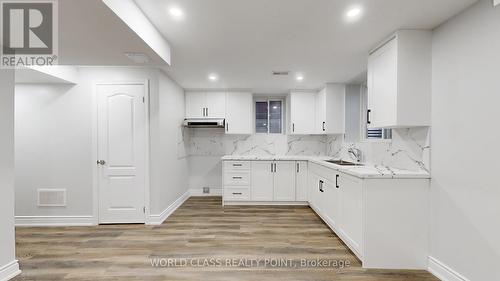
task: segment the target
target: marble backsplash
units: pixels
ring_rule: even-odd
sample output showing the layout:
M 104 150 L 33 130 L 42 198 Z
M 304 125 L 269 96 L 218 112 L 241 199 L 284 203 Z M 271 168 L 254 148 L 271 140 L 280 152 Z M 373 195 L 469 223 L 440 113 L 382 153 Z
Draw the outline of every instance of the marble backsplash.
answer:
M 329 136 L 327 141 L 328 145 L 326 154 L 335 158 L 341 158 L 347 160 L 353 160 L 348 152 L 349 147 L 354 147 L 362 150 L 362 161 L 369 164 L 414 171 L 430 171 L 430 128 L 426 127 L 403 129 L 393 129 L 391 141 L 372 141 L 351 143 L 343 142 L 341 136 Z
M 279 134 L 273 135 L 262 134 L 246 135 L 225 135 L 224 130 L 212 129 L 189 129 L 189 155 L 194 156 L 213 156 L 236 155 L 255 155 L 259 156 L 280 155 L 294 155 L 317 156 L 325 155 L 327 148 L 327 136 L 292 136 Z
M 187 145 L 187 152 L 189 156 L 204 156 L 221 157 L 225 155 L 254 155 L 261 156 L 278 155 L 327 156 L 348 160 L 352 160 L 347 151 L 352 146 L 361 150 L 363 155 L 363 162 L 370 164 L 414 171 L 430 171 L 430 128 L 413 128 L 411 129 L 399 129 L 393 130 L 393 139 L 389 142 L 364 142 L 348 143 L 343 141 L 342 135 L 319 136 L 268 135 L 264 134 L 246 135 L 226 135 L 222 129 L 187 129 L 184 133 L 184 141 Z

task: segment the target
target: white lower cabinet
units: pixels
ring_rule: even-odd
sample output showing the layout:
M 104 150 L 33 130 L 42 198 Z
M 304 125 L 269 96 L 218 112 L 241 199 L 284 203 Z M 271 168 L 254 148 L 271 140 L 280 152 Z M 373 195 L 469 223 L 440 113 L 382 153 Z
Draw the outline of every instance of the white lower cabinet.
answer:
M 296 164 L 296 174 L 295 179 L 296 177 L 295 188 L 295 196 L 296 201 L 300 201 L 305 202 L 308 200 L 308 162 L 306 161 L 296 161 L 295 166 Z
M 429 179 L 362 179 L 331 169 L 326 168 L 316 164 L 309 164 L 309 203 L 313 209 L 361 260 L 364 268 L 403 269 L 426 269 L 426 262 L 428 255 L 428 243 L 427 232 Z
M 224 161 L 223 166 L 223 174 L 224 196 L 223 200 L 225 204 L 234 201 L 238 203 L 242 201 L 255 202 L 274 202 L 278 203 L 289 202 L 295 202 L 303 204 L 308 201 L 308 161 L 291 161 Z
M 363 268 L 398 269 L 426 269 L 428 254 L 428 199 L 430 179 L 359 178 L 311 161 L 281 161 L 223 161 L 223 177 L 224 185 L 223 204 L 257 204 L 261 202 L 272 204 L 301 204 L 307 201 L 309 205 L 323 220 L 345 243 L 362 262 Z
M 274 161 L 274 196 L 273 201 L 296 201 L 295 191 L 296 193 L 296 176 L 295 161 Z
M 362 212 L 363 184 L 362 180 L 339 172 L 336 176 L 337 188 L 340 199 L 338 203 L 339 207 L 338 209 L 339 217 L 338 223 L 340 227 L 341 234 L 346 242 L 353 250 L 359 254 L 361 254 L 362 232 L 362 218 L 363 220 Z
M 273 175 L 274 167 L 274 161 L 252 161 L 251 190 L 251 201 L 272 201 L 274 193 L 273 189 L 274 181 L 274 173 Z

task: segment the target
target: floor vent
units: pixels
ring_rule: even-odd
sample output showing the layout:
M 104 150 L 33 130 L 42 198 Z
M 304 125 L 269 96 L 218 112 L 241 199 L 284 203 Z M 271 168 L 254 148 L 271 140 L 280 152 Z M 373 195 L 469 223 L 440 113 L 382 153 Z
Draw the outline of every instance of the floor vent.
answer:
M 66 189 L 38 189 L 38 206 L 41 207 L 64 207 L 67 205 L 66 198 Z

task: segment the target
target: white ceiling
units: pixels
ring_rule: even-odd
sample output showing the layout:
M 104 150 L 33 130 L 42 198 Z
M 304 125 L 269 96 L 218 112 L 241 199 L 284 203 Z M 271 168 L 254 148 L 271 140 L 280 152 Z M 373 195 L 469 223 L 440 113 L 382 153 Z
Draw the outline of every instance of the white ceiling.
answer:
M 59 64 L 70 65 L 136 65 L 123 54 L 126 52 L 137 52 L 146 54 L 152 60 L 151 65 L 164 65 L 163 60 L 135 33 L 115 14 L 100 0 L 63 0 L 58 1 L 59 17 L 59 22 L 58 26 L 59 30 Z
M 172 66 L 165 69 L 183 88 L 250 88 L 258 92 L 278 92 L 290 89 L 315 89 L 327 82 L 347 82 L 353 79 L 359 79 L 359 75 L 366 69 L 367 52 L 380 41 L 397 29 L 406 28 L 432 29 L 475 2 L 474 0 L 268 0 L 135 0 L 139 6 L 162 33 L 172 46 Z M 363 8 L 363 15 L 358 22 L 345 22 L 344 14 L 352 5 L 358 5 Z M 287 70 L 304 73 L 305 78 L 302 83 L 295 82 L 294 75 L 287 77 L 273 77 L 270 72 L 274 70 Z M 184 12 L 185 16 L 183 20 L 173 20 L 168 11 L 171 6 L 180 7 Z M 207 77 L 210 72 L 216 72 L 220 78 L 216 83 L 208 81 Z

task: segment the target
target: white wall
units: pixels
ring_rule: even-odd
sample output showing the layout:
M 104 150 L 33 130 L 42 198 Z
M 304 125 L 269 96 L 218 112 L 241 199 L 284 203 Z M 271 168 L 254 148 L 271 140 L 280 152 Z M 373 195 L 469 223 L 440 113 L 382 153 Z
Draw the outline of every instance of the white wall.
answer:
M 151 157 L 151 210 L 152 214 L 159 214 L 183 194 L 187 191 L 188 181 L 189 176 L 184 131 L 182 125 L 185 115 L 184 94 L 184 90 L 161 71 L 159 74 L 159 89 L 158 94 L 151 97 Z
M 17 84 L 16 89 L 16 117 L 15 121 L 16 143 L 16 216 L 71 216 L 92 215 L 92 161 L 93 157 L 92 148 L 92 121 L 91 94 L 81 90 L 81 85 L 73 87 L 68 85 L 48 84 L 35 84 L 31 85 Z M 67 188 L 68 207 L 37 207 L 37 188 Z
M 492 8 L 492 0 L 481 0 L 480 2 L 435 30 L 433 41 L 433 77 L 431 157 L 432 187 L 432 205 L 431 256 L 470 280 L 479 281 L 500 280 L 500 210 L 500 186 L 498 179 L 500 152 L 500 135 L 498 120 L 500 101 L 500 7 Z
M 93 205 L 93 172 L 95 168 L 96 154 L 93 149 L 96 139 L 92 127 L 96 120 L 96 115 L 94 111 L 94 84 L 101 82 L 121 82 L 150 80 L 151 136 L 151 214 L 159 214 L 187 189 L 187 160 L 177 155 L 178 146 L 171 146 L 177 143 L 180 135 L 180 118 L 184 116 L 184 99 L 182 89 L 160 71 L 155 69 L 132 68 L 84 67 L 79 69 L 79 83 L 75 86 L 47 84 L 16 85 L 16 216 L 84 216 L 92 218 L 94 210 Z M 67 188 L 68 207 L 37 207 L 36 188 Z
M 15 256 L 15 240 L 14 217 L 14 72 L 10 70 L 0 70 L 0 127 L 1 131 L 0 144 L 0 240 L 0 280 L 6 280 L 7 278 L 19 273 L 19 268 Z

